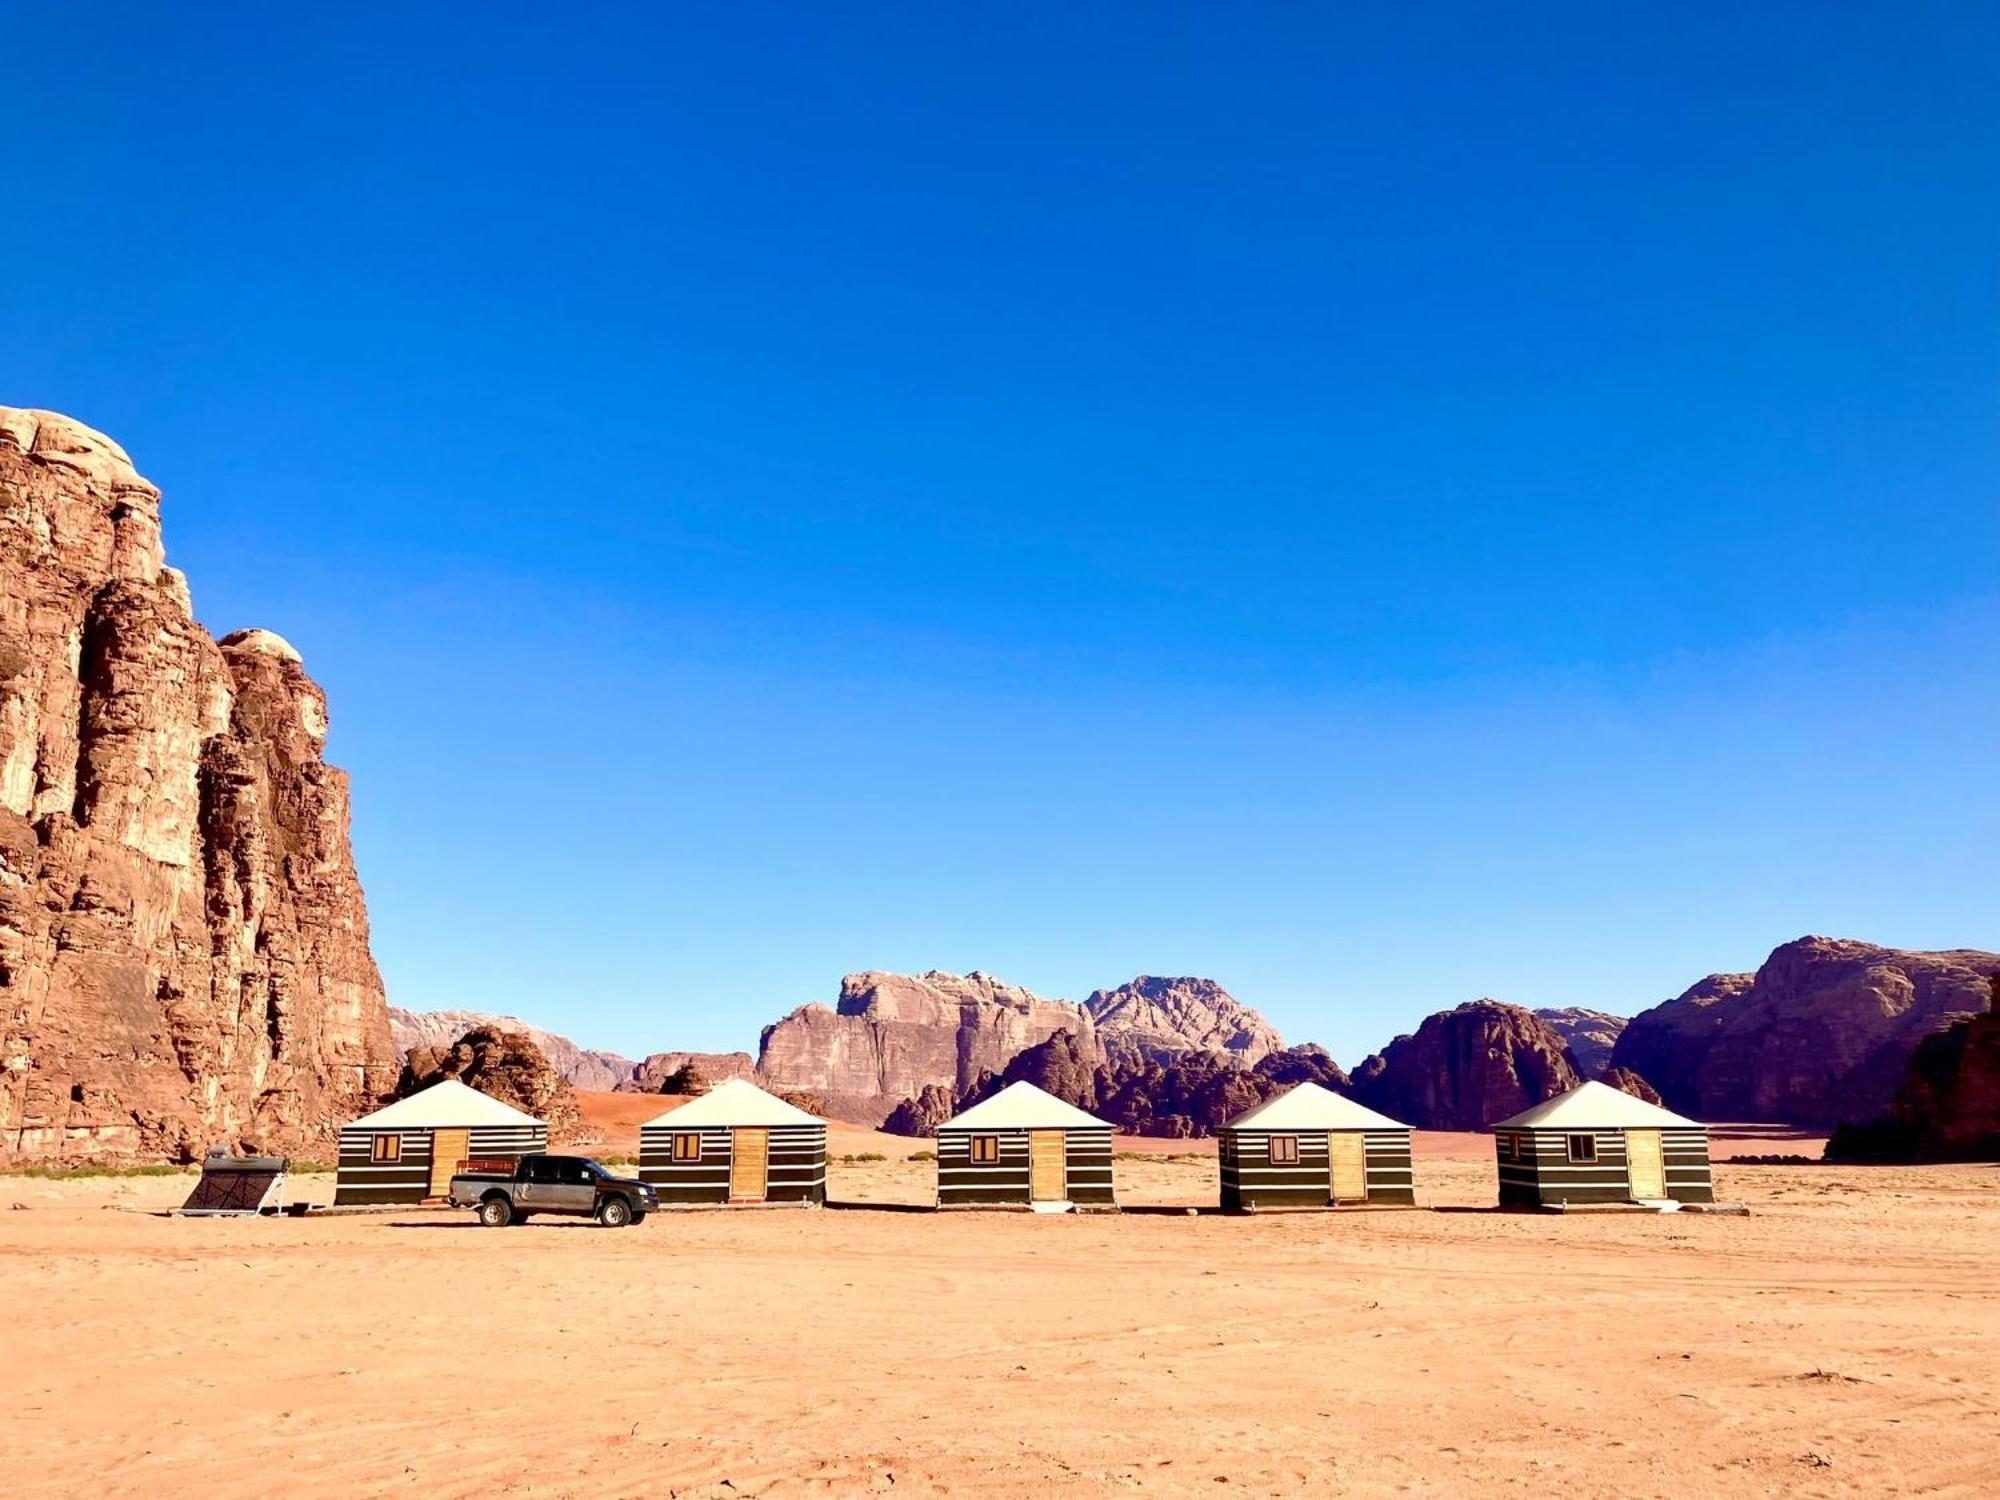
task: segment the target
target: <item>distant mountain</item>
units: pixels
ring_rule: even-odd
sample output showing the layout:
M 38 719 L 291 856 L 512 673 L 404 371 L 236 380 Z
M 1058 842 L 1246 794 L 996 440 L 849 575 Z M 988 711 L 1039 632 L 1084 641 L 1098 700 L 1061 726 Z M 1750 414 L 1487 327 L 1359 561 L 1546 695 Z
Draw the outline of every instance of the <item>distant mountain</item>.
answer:
M 1888 1110 L 1908 1060 L 1923 1038 L 1958 1019 L 1987 1011 L 1990 975 L 2000 970 L 2000 955 L 1979 950 L 1908 951 L 1813 935 L 1778 947 L 1754 975 L 1712 974 L 1679 997 L 1633 1017 L 1614 1046 L 1612 1062 L 1642 1075 L 1674 1110 L 1704 1120 L 1770 1120 L 1822 1126 L 1869 1119 Z
M 1352 1091 L 1355 1098 L 1384 1114 L 1421 1129 L 1478 1130 L 1578 1084 L 1581 1080 L 1564 1040 L 1532 1011 L 1486 998 L 1426 1018 L 1414 1034 L 1399 1037 L 1353 1070 Z
M 1213 980 L 1191 977 L 1169 978 L 1141 976 L 1114 989 L 1094 991 L 1082 1006 L 1095 1025 L 1106 1053 L 1145 1057 L 1163 1062 L 1191 1050 L 1222 1052 L 1241 1065 L 1250 1065 L 1283 1046 L 1279 1033 L 1255 1011 L 1244 1006 Z
M 960 1097 L 983 1075 L 1000 1075 L 1018 1054 L 1067 1032 L 1093 1067 L 1112 1061 L 1162 1060 L 1183 1052 L 1214 1049 L 1234 1066 L 1251 1065 L 1282 1043 L 1275 1030 L 1211 979 L 1141 977 L 1114 989 L 1098 990 L 1083 1004 L 1041 996 L 977 971 L 964 976 L 933 970 L 916 977 L 871 971 L 846 976 L 835 1008 L 807 1004 L 763 1030 L 757 1072 L 767 1087 L 818 1092 L 838 1116 L 873 1124 L 881 1121 L 905 1099 Z
M 581 1048 L 571 1040 L 514 1017 L 463 1010 L 415 1012 L 393 1007 L 388 1010 L 392 1045 L 400 1064 L 416 1048 L 448 1049 L 471 1031 L 484 1029 L 525 1034 L 562 1079 L 575 1088 L 608 1092 L 632 1081 L 640 1065 L 615 1053 Z
M 1627 1024 L 1626 1018 L 1582 1007 L 1537 1008 L 1533 1014 L 1552 1030 L 1569 1048 L 1578 1071 L 1585 1079 L 1601 1079 L 1610 1063 L 1613 1047 Z
M 1837 1127 L 1825 1152 L 1828 1159 L 1888 1159 L 1910 1161 L 2000 1161 L 2000 1012 L 1991 1011 L 1956 1021 L 1921 1039 L 1906 1063 L 1904 1076 L 1886 1116 L 1861 1125 Z M 2000 1001 L 2000 975 L 1991 980 L 1991 994 Z

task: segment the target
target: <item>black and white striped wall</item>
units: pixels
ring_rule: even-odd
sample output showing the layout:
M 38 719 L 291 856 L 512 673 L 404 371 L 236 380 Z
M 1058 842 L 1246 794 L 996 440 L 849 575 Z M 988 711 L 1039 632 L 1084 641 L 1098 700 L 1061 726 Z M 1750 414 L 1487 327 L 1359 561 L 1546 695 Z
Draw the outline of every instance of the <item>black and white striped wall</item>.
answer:
M 1217 1134 L 1222 1208 L 1235 1211 L 1275 1208 L 1326 1208 L 1334 1205 L 1328 1131 L 1283 1130 L 1265 1131 L 1224 1129 Z M 1408 1129 L 1363 1130 L 1366 1204 L 1411 1206 L 1415 1203 L 1411 1135 Z M 1297 1140 L 1297 1162 L 1272 1163 L 1269 1144 L 1273 1136 Z
M 941 1129 L 937 1137 L 938 1206 L 963 1207 L 1032 1203 L 1030 1130 L 1023 1128 L 980 1130 Z M 1111 1127 L 1063 1127 L 1067 1202 L 1077 1206 L 1106 1207 L 1115 1205 Z M 976 1164 L 971 1158 L 971 1141 L 975 1136 L 997 1138 L 998 1161 Z
M 1624 1129 L 1513 1129 L 1496 1130 L 1500 1202 L 1504 1207 L 1633 1202 Z M 1692 1203 L 1714 1202 L 1707 1129 L 1698 1127 L 1661 1128 L 1665 1194 L 1670 1199 Z M 1596 1157 L 1594 1162 L 1573 1161 L 1569 1142 L 1574 1135 L 1591 1137 Z
M 726 1204 L 730 1202 L 736 1127 L 712 1125 L 676 1131 L 670 1123 L 641 1127 L 639 1179 L 657 1187 L 662 1207 L 677 1205 Z M 766 1203 L 824 1204 L 826 1193 L 826 1125 L 818 1123 L 764 1127 L 769 1136 Z M 674 1137 L 698 1136 L 699 1159 L 674 1161 Z
M 416 1127 L 399 1130 L 342 1129 L 339 1139 L 334 1206 L 410 1203 L 422 1202 L 429 1194 L 433 1148 L 433 1127 Z M 467 1154 L 471 1158 L 514 1158 L 547 1150 L 546 1126 L 471 1126 Z M 395 1162 L 376 1162 L 374 1142 L 380 1137 L 396 1137 L 398 1154 Z

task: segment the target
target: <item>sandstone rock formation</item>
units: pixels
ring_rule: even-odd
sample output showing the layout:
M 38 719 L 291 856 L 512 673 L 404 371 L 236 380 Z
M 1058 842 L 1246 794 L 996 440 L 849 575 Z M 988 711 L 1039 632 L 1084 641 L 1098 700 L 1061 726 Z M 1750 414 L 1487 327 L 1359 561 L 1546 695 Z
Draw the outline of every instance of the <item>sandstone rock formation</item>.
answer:
M 722 1054 L 687 1052 L 661 1052 L 652 1054 L 634 1068 L 631 1078 L 617 1087 L 622 1092 L 661 1093 L 674 1075 L 691 1066 L 711 1085 L 733 1078 L 741 1078 L 756 1081 L 755 1063 L 747 1052 L 735 1052 Z
M 1097 991 L 1085 1005 L 1040 996 L 977 971 L 963 977 L 934 970 L 916 978 L 873 971 L 846 976 L 836 1008 L 808 1004 L 764 1030 L 757 1067 L 765 1087 L 810 1089 L 821 1093 L 837 1116 L 873 1124 L 880 1121 L 904 1099 L 914 1099 L 934 1085 L 961 1099 L 983 1073 L 999 1077 L 1018 1054 L 1064 1032 L 1098 1064 L 1118 1057 L 1167 1056 L 1216 1044 L 1236 1066 L 1253 1062 L 1280 1043 L 1275 1031 L 1211 980 L 1141 978 L 1117 989 Z
M 806 1005 L 763 1030 L 757 1069 L 766 1088 L 811 1090 L 822 1094 L 839 1117 L 876 1123 L 903 1098 L 917 1096 L 929 1084 L 962 1092 L 983 1072 L 999 1073 L 1018 1052 L 1064 1030 L 1081 1030 L 1094 1038 L 1094 1029 L 1074 1004 L 1046 999 L 976 971 L 963 977 L 933 970 L 915 978 L 872 971 L 846 976 L 835 1008 Z
M 1415 1034 L 1399 1037 L 1354 1070 L 1351 1091 L 1361 1103 L 1420 1129 L 1478 1130 L 1578 1084 L 1581 1080 L 1561 1039 L 1530 1010 L 1485 998 L 1426 1018 Z
M 1701 1120 L 1782 1121 L 1819 1126 L 1874 1117 L 1886 1110 L 1917 1042 L 1949 1021 L 1987 1009 L 1989 975 L 2000 970 L 2000 955 L 1981 951 L 1912 952 L 1814 935 L 1780 946 L 1753 976 L 1712 975 L 1680 997 L 1633 1017 L 1614 1049 L 1613 1062 L 1641 1074 L 1661 1092 L 1667 1107 Z
M 1953 1022 L 1922 1039 L 1912 1053 L 1888 1114 L 1867 1124 L 1836 1128 L 1825 1153 L 1828 1159 L 1889 1159 L 1907 1161 L 2000 1161 L 2000 1012 L 1990 1012 Z M 2000 977 L 1992 981 L 1993 1002 L 2000 1004 Z
M 252 630 L 213 640 L 194 618 L 186 579 L 163 563 L 158 494 L 111 439 L 54 413 L 0 407 L 0 992 L 0 1158 L 192 1160 L 213 1144 L 283 1150 L 325 1147 L 336 1124 L 373 1106 L 394 1075 L 385 1003 L 348 842 L 348 781 L 321 758 L 328 725 L 325 698 L 280 636 Z
M 391 1006 L 388 1013 L 392 1040 L 399 1062 L 417 1047 L 446 1047 L 473 1029 L 488 1028 L 525 1033 L 562 1078 L 575 1088 L 596 1091 L 613 1091 L 633 1080 L 640 1065 L 611 1051 L 584 1049 L 571 1040 L 514 1017 L 466 1010 L 411 1011 Z
M 1279 1034 L 1256 1012 L 1244 1006 L 1214 981 L 1195 977 L 1164 978 L 1141 976 L 1114 989 L 1093 991 L 1083 1005 L 1108 1056 L 1119 1058 L 1147 1057 L 1162 1062 L 1187 1051 L 1220 1051 L 1247 1067 L 1283 1045 Z
M 409 1052 L 396 1086 L 396 1097 L 406 1097 L 450 1077 L 536 1116 L 549 1126 L 552 1140 L 574 1136 L 580 1128 L 580 1114 L 573 1090 L 526 1032 L 481 1025 L 446 1047 L 420 1046 Z
M 1627 1024 L 1626 1018 L 1582 1007 L 1537 1008 L 1534 1013 L 1569 1049 L 1578 1072 L 1584 1079 L 1602 1079 L 1610 1063 L 1613 1047 Z
M 1658 1092 L 1641 1076 L 1627 1068 L 1613 1066 L 1605 1071 L 1601 1081 L 1628 1094 L 1656 1105 L 1662 1105 L 1664 1101 Z
M 1234 1054 L 1199 1050 L 1175 1052 L 1163 1062 L 1136 1050 L 1126 1058 L 1105 1060 L 1076 1033 L 1060 1033 L 1016 1055 L 1000 1074 L 984 1073 L 966 1089 L 957 1093 L 936 1084 L 901 1102 L 882 1125 L 889 1133 L 932 1135 L 940 1122 L 1017 1081 L 1027 1081 L 1110 1122 L 1128 1134 L 1181 1138 L 1210 1136 L 1232 1117 L 1302 1081 L 1347 1091 L 1348 1079 L 1323 1049 L 1311 1045 L 1269 1053 L 1251 1068 L 1243 1068 Z

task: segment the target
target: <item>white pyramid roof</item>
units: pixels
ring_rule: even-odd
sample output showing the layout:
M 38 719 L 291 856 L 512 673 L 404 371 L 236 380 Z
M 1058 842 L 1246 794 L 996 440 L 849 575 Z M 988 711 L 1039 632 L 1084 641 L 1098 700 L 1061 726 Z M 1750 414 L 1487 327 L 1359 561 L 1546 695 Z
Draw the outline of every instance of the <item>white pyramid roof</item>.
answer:
M 707 1092 L 647 1122 L 644 1128 L 663 1126 L 779 1126 L 825 1123 L 816 1115 L 792 1105 L 743 1078 L 731 1078 L 716 1085 Z
M 1253 1129 L 1264 1131 L 1305 1130 L 1406 1129 L 1406 1126 L 1313 1082 L 1305 1081 L 1239 1115 L 1225 1124 L 1226 1130 Z
M 943 1122 L 939 1129 L 1072 1128 L 1079 1127 L 1109 1128 L 1109 1124 L 1025 1081 L 1009 1085 L 988 1099 Z
M 372 1129 L 493 1126 L 540 1126 L 544 1122 L 455 1079 L 446 1079 L 350 1123 L 347 1128 L 366 1127 Z
M 1698 1123 L 1598 1081 L 1588 1081 L 1498 1123 L 1491 1128 L 1597 1129 L 1698 1126 Z

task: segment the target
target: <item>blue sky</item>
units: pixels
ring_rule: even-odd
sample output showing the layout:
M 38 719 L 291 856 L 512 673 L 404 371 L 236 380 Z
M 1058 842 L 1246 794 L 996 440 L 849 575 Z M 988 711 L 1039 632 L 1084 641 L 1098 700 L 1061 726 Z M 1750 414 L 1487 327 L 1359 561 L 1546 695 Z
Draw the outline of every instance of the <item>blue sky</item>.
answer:
M 980 969 L 1071 998 L 1142 972 L 1206 974 L 1349 1065 L 1427 1012 L 1478 996 L 1633 1011 L 1814 930 L 1912 946 L 1997 946 L 1994 641 L 2000 632 L 2000 14 L 1988 6 L 1799 6 L 1736 13 L 1680 7 L 781 7 L 360 9 L 34 7 L 8 17 L 9 231 L 0 245 L 0 402 L 61 408 L 117 436 L 166 493 L 167 542 L 211 628 L 272 627 L 297 643 L 333 701 L 332 757 L 355 774 L 355 842 L 393 1003 L 512 1010 L 598 1046 L 754 1047 L 758 1026 L 862 967 Z

